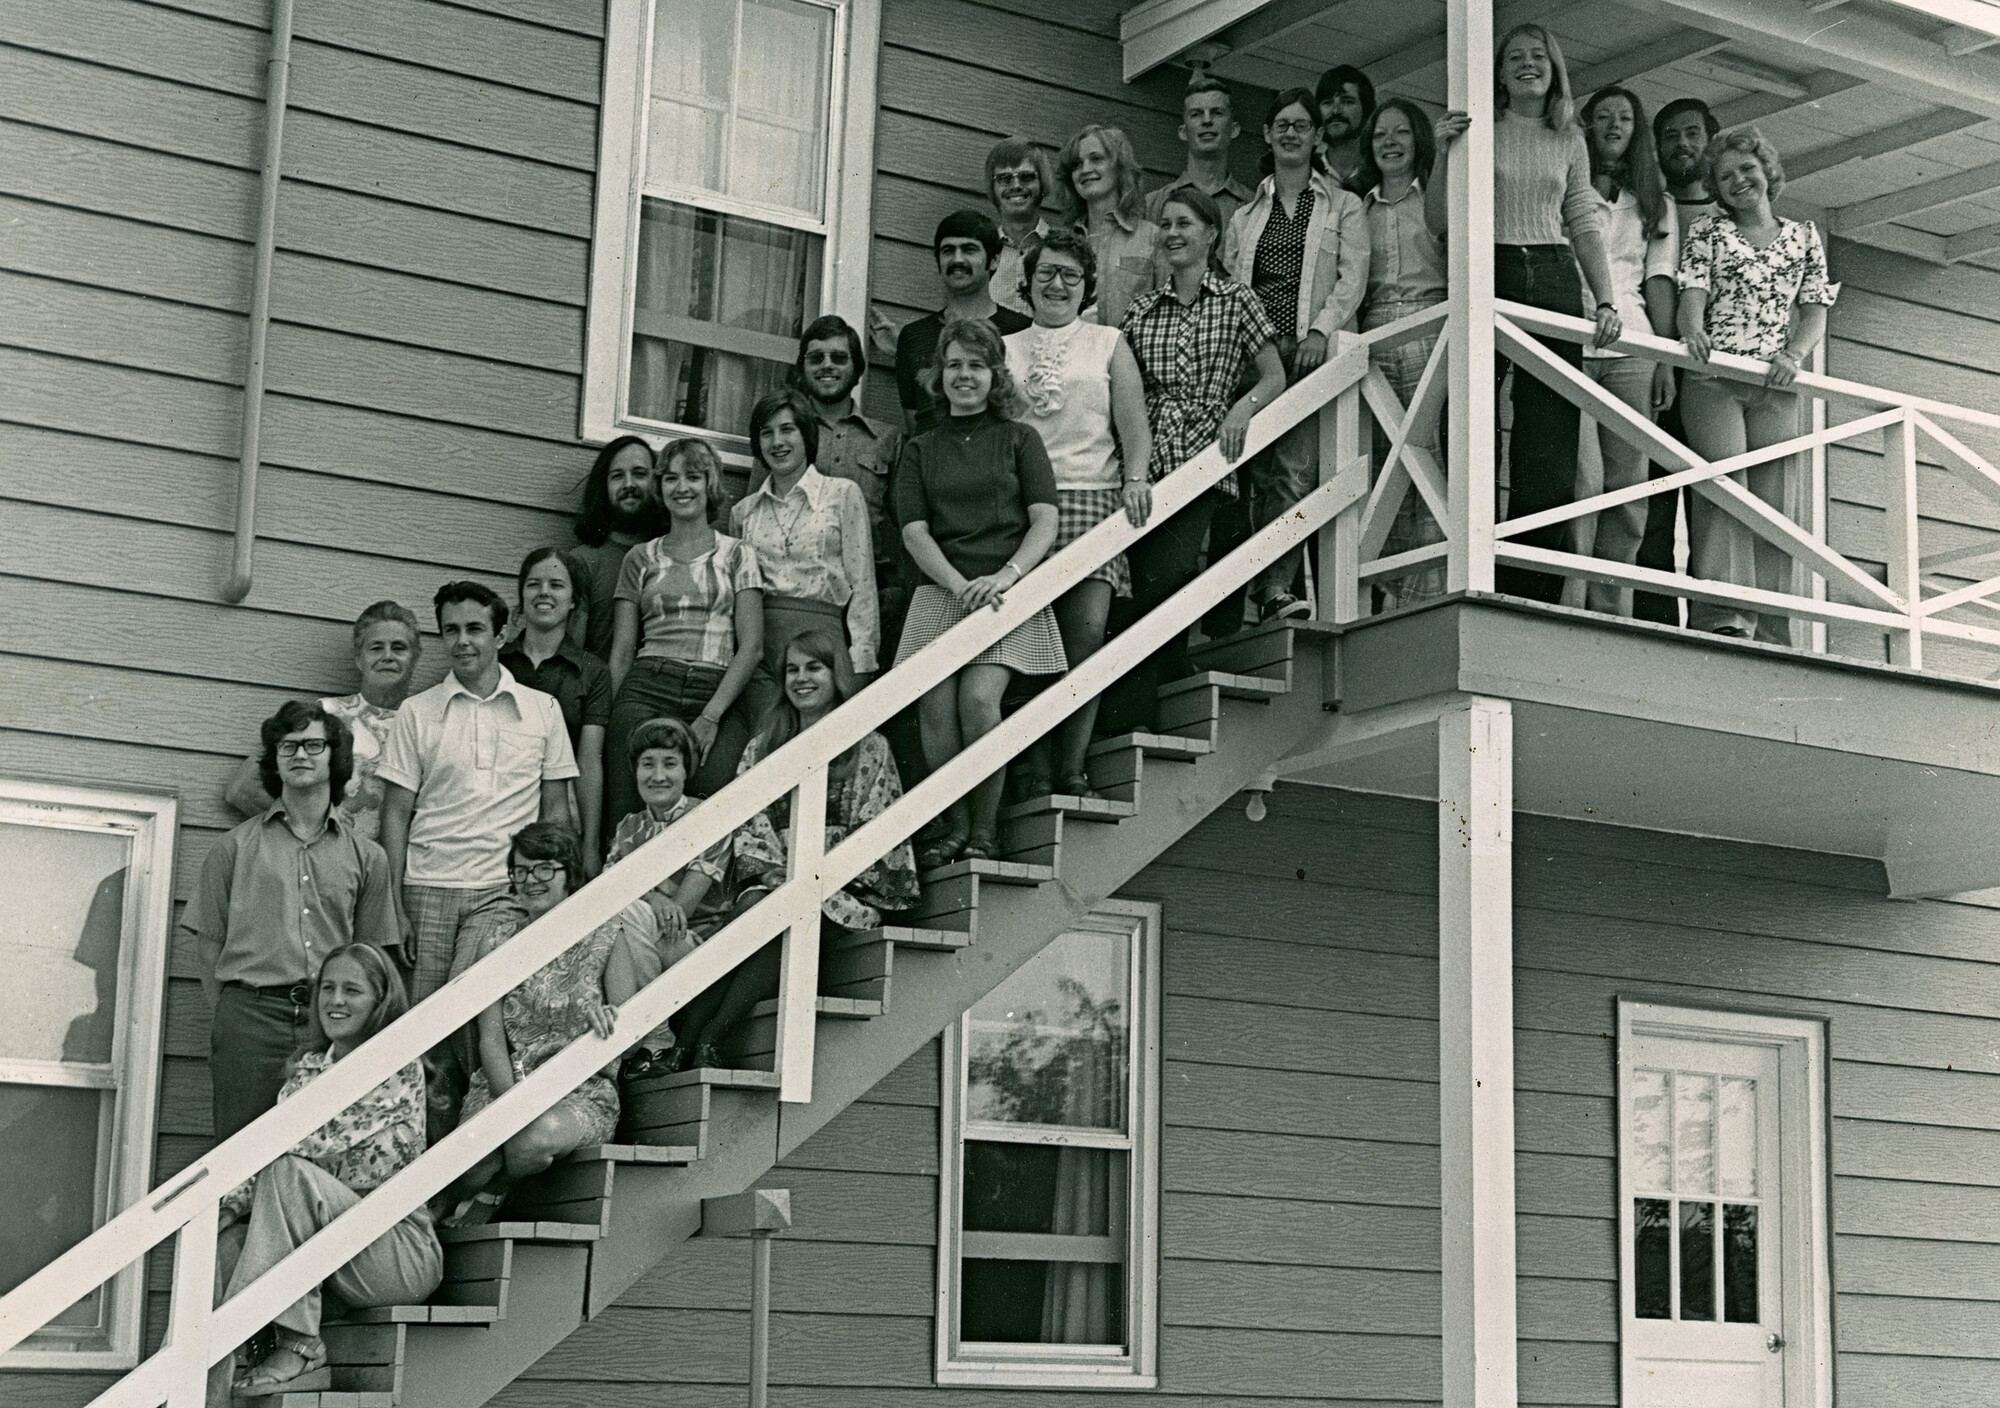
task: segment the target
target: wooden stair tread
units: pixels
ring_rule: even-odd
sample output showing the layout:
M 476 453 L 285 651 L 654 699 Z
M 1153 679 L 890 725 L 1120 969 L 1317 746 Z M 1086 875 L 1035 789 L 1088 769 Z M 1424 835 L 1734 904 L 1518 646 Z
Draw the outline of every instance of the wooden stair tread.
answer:
M 449 1325 L 484 1325 L 493 1323 L 503 1318 L 498 1307 L 483 1305 L 427 1305 L 399 1305 L 352 1310 L 338 1319 L 325 1322 L 330 1326 L 347 1325 L 418 1324 Z
M 395 1394 L 385 1391 L 356 1391 L 326 1390 L 248 1397 L 232 1396 L 231 1401 L 238 1408 L 397 1408 Z
M 699 1156 L 698 1150 L 690 1145 L 601 1144 L 581 1147 L 567 1156 L 567 1161 L 578 1163 L 599 1161 L 651 1165 L 683 1165 L 695 1162 Z
M 1137 805 L 1101 797 L 1081 797 L 1071 794 L 1055 793 L 1033 798 L 1005 809 L 1002 814 L 1004 820 L 1020 820 L 1052 813 L 1060 813 L 1078 820 L 1097 821 L 1113 823 L 1137 815 Z
M 883 926 L 845 936 L 836 943 L 839 948 L 858 947 L 887 940 L 900 947 L 920 950 L 955 951 L 968 946 L 971 936 L 964 931 L 906 926 Z
M 1093 744 L 1089 750 L 1089 757 L 1109 756 L 1139 747 L 1149 756 L 1193 759 L 1213 752 L 1213 745 L 1205 740 L 1141 731 L 1135 731 Z
M 717 1087 L 756 1090 L 776 1090 L 780 1081 L 774 1072 L 728 1068 L 703 1067 L 660 1076 L 633 1083 L 628 1088 L 637 1091 L 647 1091 L 701 1084 Z
M 464 1228 L 439 1228 L 436 1235 L 443 1244 L 504 1240 L 567 1243 L 595 1241 L 601 1236 L 601 1229 L 598 1225 L 547 1221 L 510 1221 L 496 1220 L 480 1226 Z
M 815 999 L 815 1010 L 819 1015 L 835 1019 L 866 1020 L 882 1015 L 885 1009 L 883 1003 L 875 1000 L 820 996 Z M 757 1018 L 776 1016 L 779 1002 L 773 998 L 755 1003 L 750 1010 L 750 1017 Z
M 925 884 L 934 884 L 969 875 L 975 875 L 1002 884 L 1039 885 L 1055 878 L 1053 867 L 996 859 L 961 859 L 922 873 L 921 878 Z
M 1206 670 L 1163 685 L 1156 691 L 1161 699 L 1192 691 L 1212 687 L 1220 689 L 1224 697 L 1260 700 L 1281 695 L 1287 692 L 1288 687 L 1283 681 L 1261 676 Z

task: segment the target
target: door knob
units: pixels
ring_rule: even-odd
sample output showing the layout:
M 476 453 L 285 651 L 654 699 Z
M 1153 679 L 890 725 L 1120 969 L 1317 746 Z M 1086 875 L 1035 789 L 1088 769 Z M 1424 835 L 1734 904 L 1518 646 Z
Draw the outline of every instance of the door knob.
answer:
M 1766 1347 L 1769 1352 L 1776 1353 L 1782 1349 L 1784 1341 L 1782 1336 L 1774 1332 L 1767 1337 Z

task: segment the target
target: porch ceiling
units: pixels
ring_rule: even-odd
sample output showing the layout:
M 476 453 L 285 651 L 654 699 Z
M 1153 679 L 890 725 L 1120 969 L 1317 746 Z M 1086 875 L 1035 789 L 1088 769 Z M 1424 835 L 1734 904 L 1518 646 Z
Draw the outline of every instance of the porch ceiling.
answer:
M 1708 102 L 1727 127 L 1754 121 L 1785 157 L 1788 184 L 1779 208 L 1836 234 L 1941 264 L 1968 262 L 2000 271 L 2000 2 L 1974 0 L 1495 0 L 1495 32 L 1529 19 L 1545 24 L 1563 45 L 1579 94 L 1614 81 L 1631 87 L 1653 111 L 1672 97 L 1697 96 Z M 1124 14 L 1127 78 L 1165 61 L 1207 60 L 1220 75 L 1267 87 L 1311 86 L 1323 69 L 1344 61 L 1364 67 L 1382 93 L 1397 93 L 1439 108 L 1444 92 L 1444 0 L 1147 0 Z

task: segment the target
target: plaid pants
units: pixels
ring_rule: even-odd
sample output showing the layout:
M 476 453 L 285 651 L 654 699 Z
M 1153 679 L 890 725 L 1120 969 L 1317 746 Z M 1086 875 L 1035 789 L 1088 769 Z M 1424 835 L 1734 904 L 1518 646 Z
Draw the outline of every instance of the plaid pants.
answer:
M 415 929 L 414 968 L 410 989 L 412 1003 L 420 1002 L 468 969 L 486 936 L 514 925 L 517 911 L 508 902 L 508 885 L 463 889 L 404 884 L 403 906 Z M 425 1054 L 428 1139 L 433 1144 L 457 1126 L 458 1110 L 477 1060 L 473 1024 L 467 1023 Z

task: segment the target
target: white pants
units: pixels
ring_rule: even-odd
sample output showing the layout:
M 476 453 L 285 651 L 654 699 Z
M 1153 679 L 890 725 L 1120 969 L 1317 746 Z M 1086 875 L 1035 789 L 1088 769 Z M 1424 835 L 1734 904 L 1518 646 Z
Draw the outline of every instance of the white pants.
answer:
M 1691 448 L 1711 463 L 1783 441 L 1800 434 L 1800 400 L 1795 393 L 1754 384 L 1691 375 L 1683 379 L 1682 415 Z M 1697 494 L 1690 501 L 1691 577 L 1782 592 L 1794 589 L 1791 556 Z M 1734 606 L 1690 602 L 1689 628 L 1707 631 L 1731 630 L 1754 635 L 1755 640 L 1792 644 L 1790 619 Z M 1731 476 L 1780 513 L 1785 512 L 1791 456 L 1759 465 Z
M 1645 451 L 1611 429 L 1586 418 L 1582 421 L 1577 495 L 1580 499 L 1646 482 L 1650 470 Z M 1645 530 L 1651 500 L 1642 499 L 1592 515 L 1592 523 L 1579 529 L 1590 534 L 1581 549 L 1600 559 L 1629 565 L 1635 562 Z M 1655 364 L 1641 358 L 1627 356 L 1596 358 L 1586 356 L 1583 369 L 1601 386 L 1648 421 L 1656 420 L 1651 406 Z M 1584 597 L 1589 609 L 1627 617 L 1632 616 L 1632 588 L 1591 581 Z

